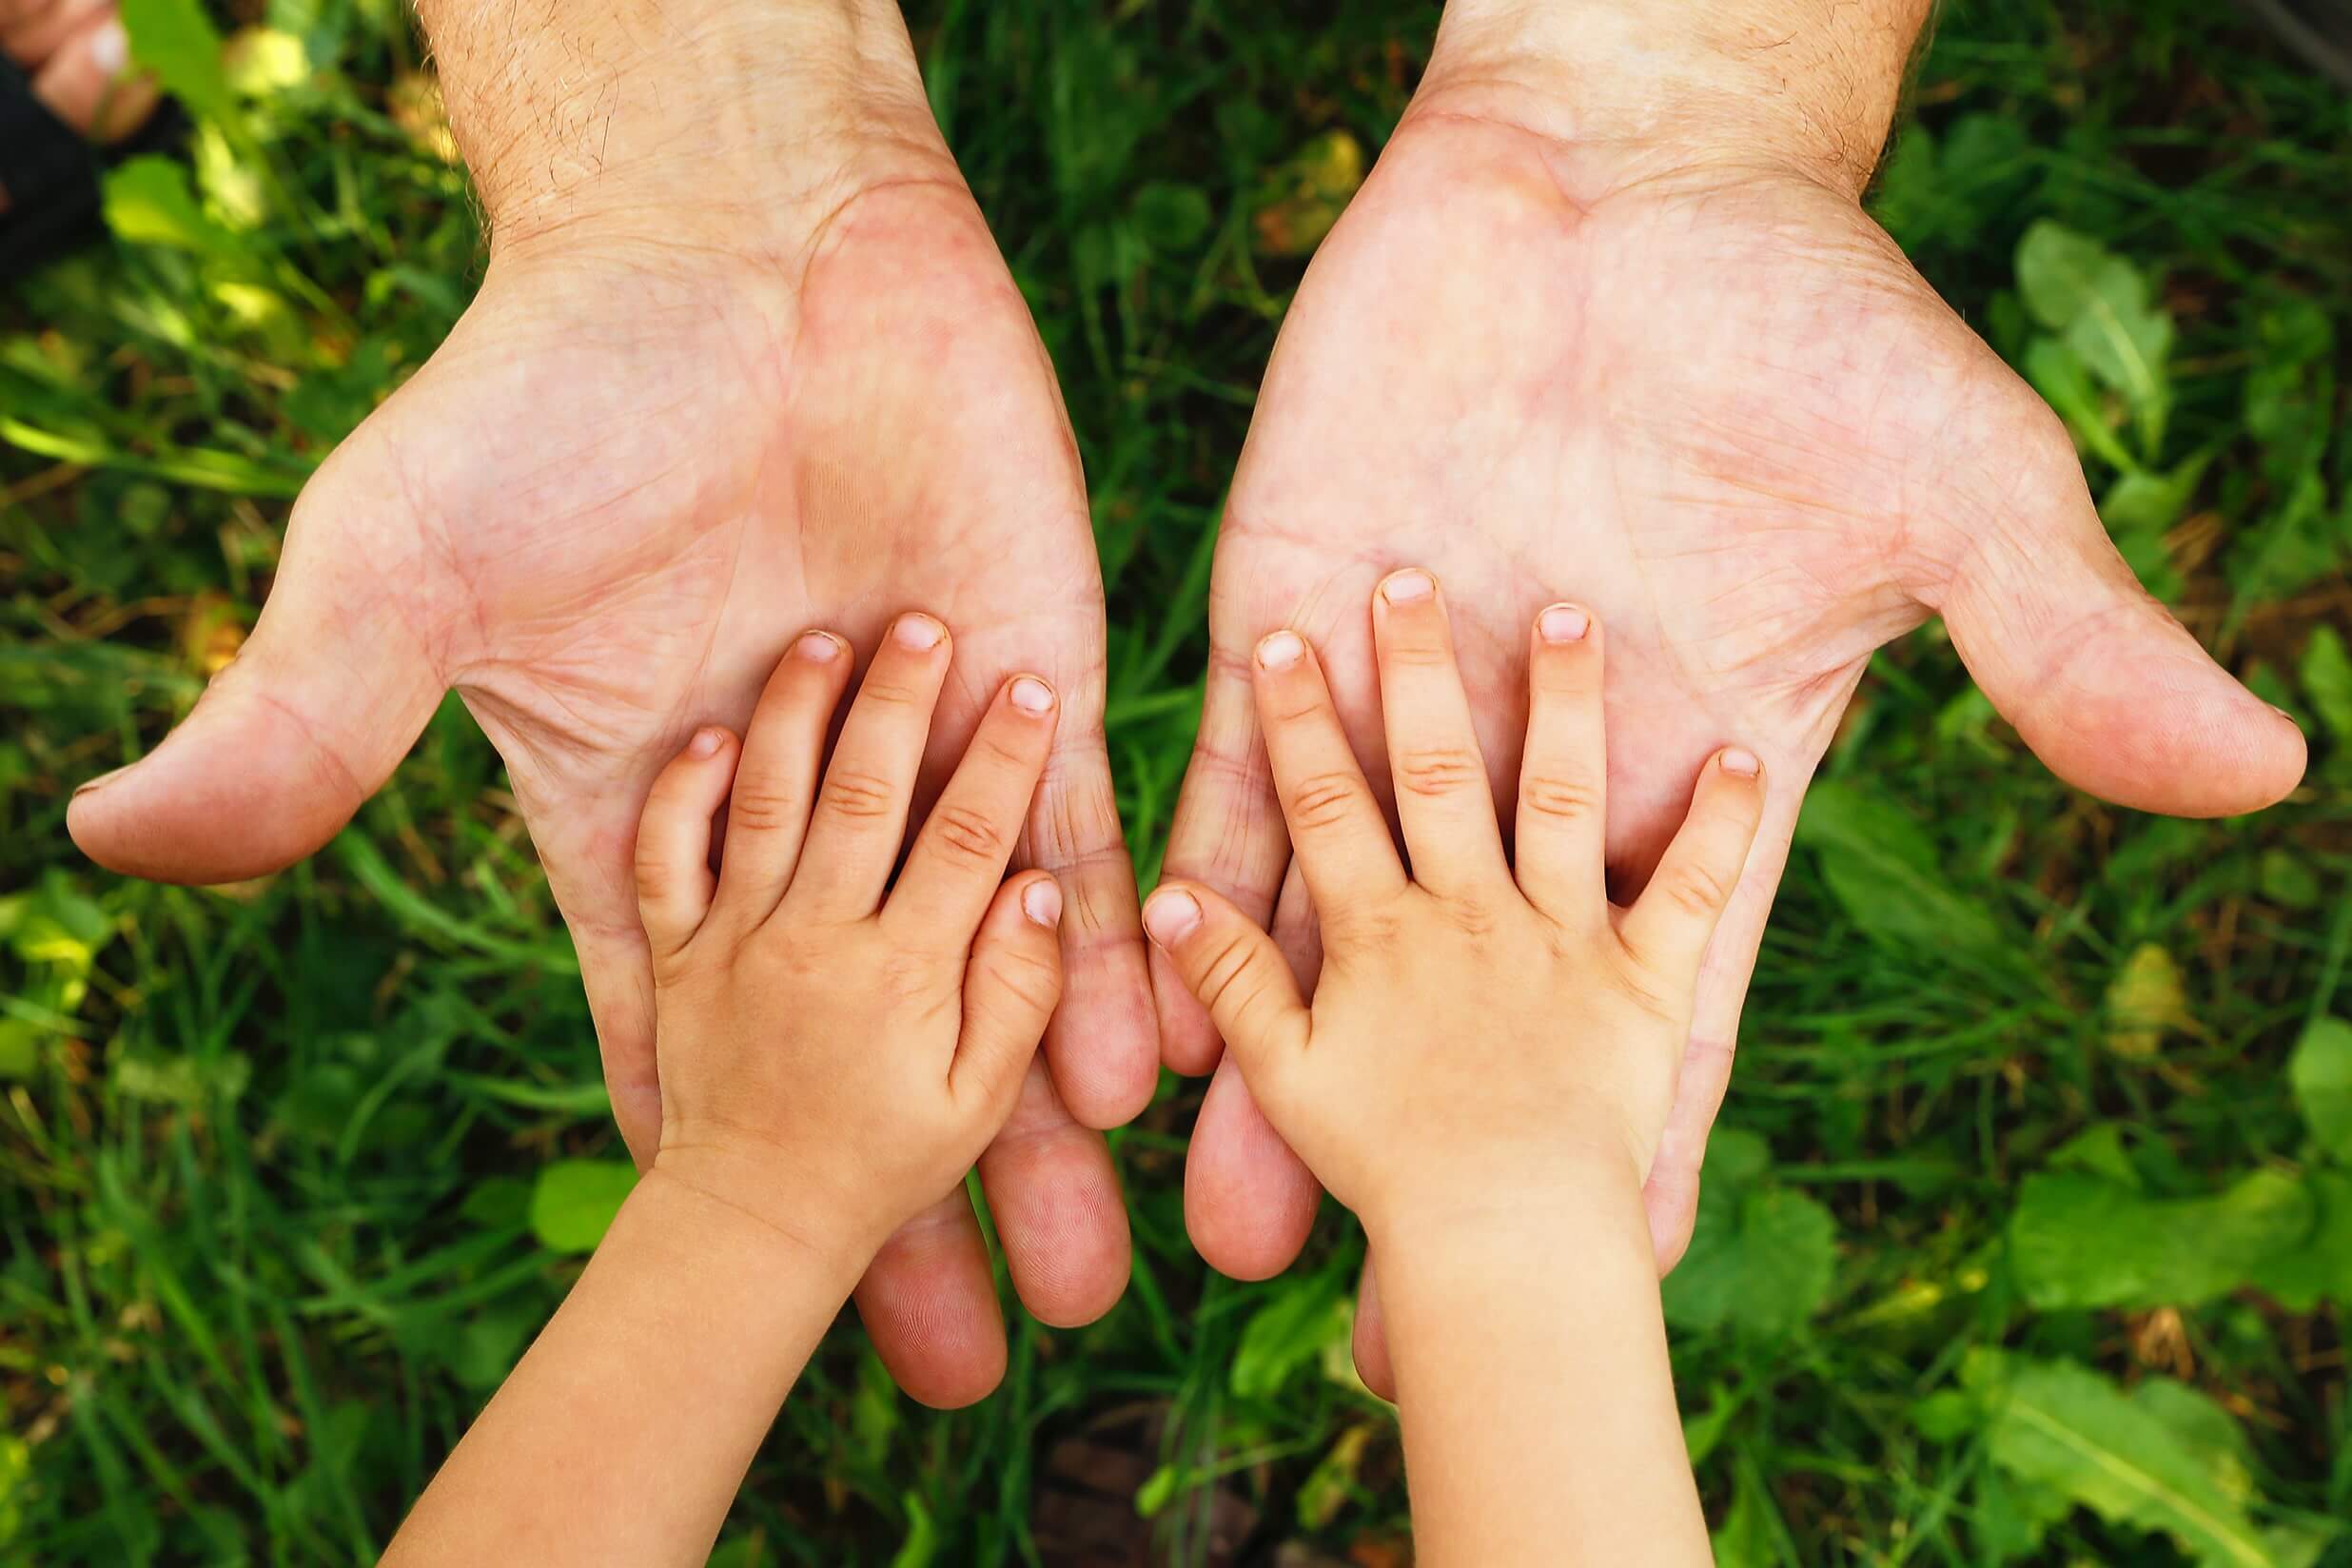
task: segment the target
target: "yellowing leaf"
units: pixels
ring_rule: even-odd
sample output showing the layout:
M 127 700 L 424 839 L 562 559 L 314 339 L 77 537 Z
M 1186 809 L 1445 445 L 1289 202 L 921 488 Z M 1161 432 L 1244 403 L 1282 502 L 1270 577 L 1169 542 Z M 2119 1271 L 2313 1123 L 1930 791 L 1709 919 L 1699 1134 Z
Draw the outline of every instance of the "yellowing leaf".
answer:
M 2179 970 L 2166 948 L 2150 942 L 2134 951 L 2109 986 L 2106 999 L 2108 1026 L 2106 1039 L 2108 1049 L 2123 1057 L 2145 1058 L 2154 1055 L 2166 1032 L 2196 1033 L 2199 1028 L 2189 1010 Z
M 1312 139 L 1295 155 L 1270 170 L 1263 186 L 1255 220 L 1256 249 L 1264 254 L 1281 257 L 1303 257 L 1311 253 L 1334 225 L 1363 179 L 1365 168 L 1362 146 L 1351 133 L 1335 129 Z

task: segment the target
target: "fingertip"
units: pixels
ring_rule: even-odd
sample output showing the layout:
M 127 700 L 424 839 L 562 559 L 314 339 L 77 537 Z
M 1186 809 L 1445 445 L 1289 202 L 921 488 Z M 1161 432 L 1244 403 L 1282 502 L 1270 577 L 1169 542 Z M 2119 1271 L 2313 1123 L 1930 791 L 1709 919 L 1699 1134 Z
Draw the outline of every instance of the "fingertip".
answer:
M 1180 885 L 1164 885 L 1147 897 L 1142 911 L 1145 930 L 1158 947 L 1172 950 L 1200 928 L 1204 915 L 1202 904 L 1194 892 Z
M 898 617 L 892 629 L 892 639 L 901 647 L 912 653 L 928 653 L 945 644 L 949 638 L 948 629 L 944 622 L 930 614 L 918 611 L 906 613 Z
M 1377 598 L 1382 603 L 1400 608 L 1417 605 L 1434 599 L 1438 590 L 1436 578 L 1424 568 L 1412 566 L 1394 571 L 1382 579 L 1377 589 Z
M 1058 930 L 1064 907 L 1064 897 L 1058 883 L 1049 874 L 1039 872 L 1018 894 L 1019 907 L 1030 924 L 1048 931 Z
M 1041 677 L 1028 673 L 1011 677 L 1006 687 L 1008 703 L 1014 711 L 1028 717 L 1040 718 L 1052 715 L 1056 709 L 1057 698 L 1052 687 Z
M 1553 647 L 1570 647 L 1586 642 L 1594 625 L 1594 618 L 1589 611 L 1580 606 L 1559 601 L 1539 612 L 1535 623 L 1537 639 L 1541 644 Z
M 1304 640 L 1295 630 L 1284 628 L 1269 634 L 1260 640 L 1256 650 L 1256 662 L 1261 669 L 1269 673 L 1283 673 L 1300 664 L 1309 651 Z

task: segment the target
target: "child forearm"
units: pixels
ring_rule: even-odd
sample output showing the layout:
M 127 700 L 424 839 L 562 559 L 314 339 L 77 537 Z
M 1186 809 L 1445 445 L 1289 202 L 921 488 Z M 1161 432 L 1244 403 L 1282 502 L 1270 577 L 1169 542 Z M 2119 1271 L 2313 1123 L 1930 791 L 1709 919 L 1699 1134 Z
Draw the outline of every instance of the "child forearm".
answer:
M 454 1452 L 400 1531 L 383 1561 L 401 1568 L 435 1563 L 559 1564 L 702 1564 L 744 1474 L 797 1374 L 856 1282 L 855 1266 L 799 1245 L 768 1225 L 656 1171 L 634 1191 L 569 1298 Z
M 1506 1214 L 1388 1224 L 1374 1236 L 1382 1304 L 1395 1362 L 1419 1560 L 1435 1568 L 1524 1564 L 1707 1564 L 1711 1554 L 1674 1398 L 1652 1246 L 1631 1172 L 1617 1190 L 1551 1209 L 1516 1207 Z

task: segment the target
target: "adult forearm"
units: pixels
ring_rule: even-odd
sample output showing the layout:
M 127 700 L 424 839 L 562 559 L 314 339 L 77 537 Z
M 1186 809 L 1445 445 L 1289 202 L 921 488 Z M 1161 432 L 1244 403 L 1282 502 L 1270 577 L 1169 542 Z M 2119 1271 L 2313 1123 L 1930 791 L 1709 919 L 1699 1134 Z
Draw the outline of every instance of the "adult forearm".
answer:
M 1534 128 L 1565 141 L 1595 140 L 1689 148 L 1693 154 L 1783 164 L 1857 194 L 1868 181 L 1885 139 L 1910 61 L 1934 0 L 1450 0 L 1424 84 L 1423 99 L 1470 91 L 1504 94 Z
M 1396 1371 L 1419 1559 L 1437 1568 L 1452 1565 L 1706 1564 L 1710 1552 L 1673 1392 L 1653 1254 L 1636 1184 L 1629 1176 L 1603 1201 L 1548 1212 L 1375 1227 L 1382 1309 Z
M 564 1303 L 438 1474 L 384 1558 L 387 1564 L 497 1563 L 502 1568 L 608 1563 L 641 1568 L 703 1563 L 748 1466 L 801 1367 L 848 1296 L 859 1268 L 805 1251 L 755 1220 L 655 1172 L 637 1188 Z
M 914 159 L 948 167 L 901 15 L 892 0 L 417 0 L 437 60 L 452 124 L 491 221 L 494 244 L 512 244 L 546 230 L 594 222 L 637 226 L 687 244 L 715 229 L 755 229 L 846 178 L 889 176 L 876 166 Z

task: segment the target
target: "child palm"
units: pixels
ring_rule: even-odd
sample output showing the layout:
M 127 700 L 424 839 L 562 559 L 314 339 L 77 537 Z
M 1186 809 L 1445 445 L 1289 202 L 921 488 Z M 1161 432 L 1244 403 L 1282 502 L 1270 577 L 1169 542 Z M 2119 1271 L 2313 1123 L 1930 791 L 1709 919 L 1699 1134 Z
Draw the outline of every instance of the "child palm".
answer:
M 951 1192 L 1008 1116 L 1061 989 L 1058 885 L 1043 871 L 1004 877 L 1053 740 L 1054 694 L 1037 677 L 1020 675 L 997 689 L 970 746 L 892 879 L 951 656 L 946 628 L 928 615 L 900 617 L 876 656 L 820 780 L 825 737 L 853 663 L 844 641 L 827 633 L 805 633 L 774 672 L 740 746 L 722 729 L 700 730 L 655 783 L 638 833 L 636 861 L 641 912 L 653 957 L 663 1116 L 654 1171 L 744 1211 L 827 1260 L 861 1269 L 894 1228 Z M 718 872 L 711 871 L 715 822 L 725 809 Z
M 1606 897 L 1601 639 L 1586 611 L 1557 604 L 1539 616 L 1532 641 L 1530 709 L 1512 855 L 1506 853 L 1441 602 L 1429 575 L 1413 569 L 1387 578 L 1374 597 L 1372 623 L 1390 769 L 1407 859 L 1401 860 L 1310 648 L 1295 632 L 1278 631 L 1260 643 L 1253 672 L 1259 722 L 1292 844 L 1323 933 L 1324 963 L 1310 1009 L 1272 938 L 1225 900 L 1193 883 L 1164 886 L 1146 906 L 1145 922 L 1213 1019 L 1267 1117 L 1328 1189 L 1377 1227 L 1401 1217 L 1571 1196 L 1599 1163 L 1638 1182 L 1645 1178 L 1671 1106 L 1701 958 L 1740 871 L 1763 808 L 1759 764 L 1746 750 L 1721 750 L 1702 768 L 1687 818 L 1639 901 L 1618 910 Z

